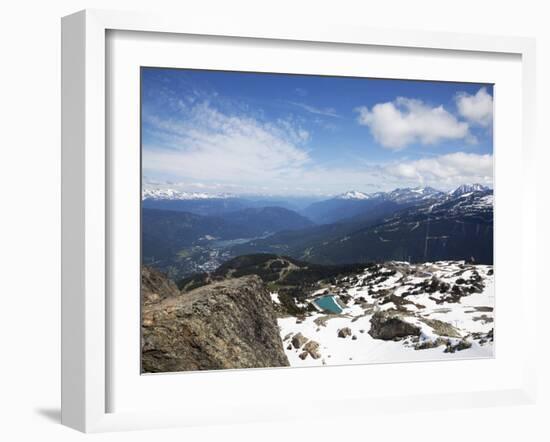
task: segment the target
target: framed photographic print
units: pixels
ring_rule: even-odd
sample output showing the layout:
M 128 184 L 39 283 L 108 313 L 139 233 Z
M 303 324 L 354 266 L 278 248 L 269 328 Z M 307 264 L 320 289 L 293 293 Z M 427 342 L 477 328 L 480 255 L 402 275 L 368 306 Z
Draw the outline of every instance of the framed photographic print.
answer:
M 365 414 L 371 411 L 530 402 L 535 375 L 531 357 L 533 322 L 521 312 L 535 301 L 535 280 L 528 277 L 528 258 L 534 251 L 534 203 L 529 169 L 533 159 L 534 48 L 530 39 L 333 28 L 277 29 L 240 24 L 213 25 L 137 14 L 85 11 L 63 19 L 63 423 L 84 431 L 255 421 L 300 416 L 333 416 L 338 403 L 351 413 Z M 283 406 L 291 395 L 296 411 Z
M 141 67 L 142 200 L 142 369 L 143 373 L 234 368 L 291 367 L 493 356 L 494 332 L 493 205 L 493 85 L 410 80 L 177 69 Z

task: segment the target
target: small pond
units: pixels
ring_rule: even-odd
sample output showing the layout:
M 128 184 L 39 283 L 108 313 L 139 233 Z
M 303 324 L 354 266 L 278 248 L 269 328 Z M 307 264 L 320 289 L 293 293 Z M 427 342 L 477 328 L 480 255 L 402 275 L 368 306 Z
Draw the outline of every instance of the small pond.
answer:
M 342 310 L 332 295 L 326 295 L 319 298 L 315 299 L 314 303 L 321 309 L 327 311 L 331 313 L 338 314 L 342 313 Z

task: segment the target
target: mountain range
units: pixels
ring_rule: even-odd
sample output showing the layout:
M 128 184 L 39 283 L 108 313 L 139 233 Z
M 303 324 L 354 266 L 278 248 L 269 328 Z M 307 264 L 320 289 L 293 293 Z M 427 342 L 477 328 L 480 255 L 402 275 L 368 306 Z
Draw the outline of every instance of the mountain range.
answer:
M 449 192 L 444 192 L 428 187 L 394 189 L 390 192 L 365 193 L 352 191 L 293 210 L 275 205 L 261 206 L 273 202 L 226 195 L 208 195 L 167 192 L 154 194 L 144 194 L 142 216 L 142 247 L 144 263 L 154 264 L 174 277 L 181 277 L 213 268 L 236 256 L 257 253 L 283 254 L 304 261 L 328 265 L 336 265 L 391 260 L 418 262 L 452 259 L 464 259 L 491 265 L 493 258 L 493 190 L 478 184 L 464 184 Z
M 466 187 L 447 193 L 430 193 L 430 196 L 413 201 L 401 199 L 401 204 L 394 203 L 393 210 L 379 203 L 362 214 L 330 224 L 320 225 L 308 229 L 291 232 L 283 232 L 235 246 L 231 252 L 236 255 L 251 253 L 281 253 L 301 259 L 326 264 L 339 264 L 356 262 L 381 261 L 392 259 L 419 262 L 440 259 L 473 259 L 485 263 L 492 263 L 493 225 L 493 202 L 492 190 L 485 188 L 476 191 Z M 393 191 L 392 195 L 409 193 Z
M 413 205 L 445 197 L 445 193 L 429 187 L 417 187 L 415 188 L 399 188 L 389 192 L 379 192 L 367 194 L 355 191 L 349 191 L 333 198 L 315 203 L 306 208 L 303 213 L 315 222 L 321 224 L 327 224 L 335 222 L 345 218 L 350 218 L 360 214 L 368 212 L 372 215 L 373 211 L 380 212 L 381 216 L 389 211 L 393 211 Z
M 250 208 L 279 207 L 300 212 L 312 203 L 320 200 L 320 197 L 302 196 L 284 197 L 260 195 L 252 196 L 240 196 L 224 193 L 181 192 L 175 189 L 145 189 L 142 194 L 142 207 L 145 208 L 188 212 L 206 216 L 215 216 L 243 209 Z

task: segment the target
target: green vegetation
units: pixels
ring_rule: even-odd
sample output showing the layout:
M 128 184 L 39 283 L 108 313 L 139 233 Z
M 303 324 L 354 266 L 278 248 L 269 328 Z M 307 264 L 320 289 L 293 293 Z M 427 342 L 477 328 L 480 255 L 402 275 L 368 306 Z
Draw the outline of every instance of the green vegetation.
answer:
M 321 288 L 326 284 L 340 278 L 360 272 L 370 265 L 366 264 L 338 265 L 328 266 L 313 264 L 287 257 L 271 254 L 251 254 L 237 257 L 226 262 L 211 274 L 203 273 L 193 275 L 178 282 L 178 287 L 185 292 L 214 281 L 229 278 L 236 278 L 249 275 L 257 275 L 266 283 L 269 290 L 278 292 L 282 308 L 285 312 L 294 315 L 304 313 L 310 310 L 316 310 L 311 304 L 306 307 L 298 306 L 296 302 L 302 301 L 314 290 Z

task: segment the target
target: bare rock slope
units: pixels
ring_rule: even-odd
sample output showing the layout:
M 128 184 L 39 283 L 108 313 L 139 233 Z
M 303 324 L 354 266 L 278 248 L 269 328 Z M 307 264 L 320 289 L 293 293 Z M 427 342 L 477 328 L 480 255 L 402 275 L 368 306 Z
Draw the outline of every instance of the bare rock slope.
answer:
M 256 276 L 247 276 L 213 283 L 185 293 L 171 294 L 165 297 L 161 293 L 157 302 L 144 303 L 142 313 L 142 372 L 160 372 L 288 366 L 289 362 L 285 354 L 277 323 L 277 319 L 271 298 L 260 278 Z M 156 291 L 147 285 L 147 280 L 142 280 L 142 292 Z
M 142 305 L 147 305 L 156 303 L 166 298 L 171 297 L 178 296 L 180 292 L 176 284 L 163 273 L 150 267 L 143 266 L 141 270 L 141 291 Z

